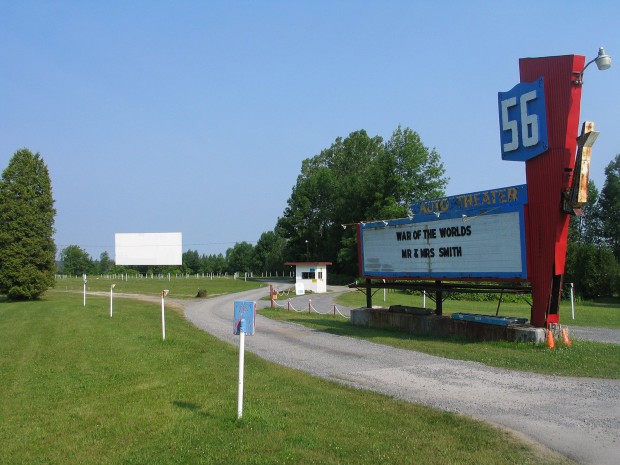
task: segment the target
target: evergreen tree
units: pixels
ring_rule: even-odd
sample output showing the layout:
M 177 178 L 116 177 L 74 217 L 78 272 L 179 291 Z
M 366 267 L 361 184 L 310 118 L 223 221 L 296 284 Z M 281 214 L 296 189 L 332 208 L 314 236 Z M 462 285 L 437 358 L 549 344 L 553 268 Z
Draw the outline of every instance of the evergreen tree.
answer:
M 107 251 L 105 251 L 100 254 L 99 260 L 97 264 L 97 272 L 101 274 L 105 274 L 109 272 L 114 265 L 114 261 L 110 257 Z
M 56 267 L 55 262 L 56 247 L 53 240 L 55 211 L 48 168 L 39 154 L 32 154 L 27 148 L 16 152 L 3 172 L 0 181 L 0 293 L 14 299 L 37 299 L 50 287 L 54 285 Z
M 204 271 L 202 265 L 201 261 L 200 256 L 197 250 L 190 250 L 182 254 L 182 261 L 184 274 L 185 273 L 195 274 Z

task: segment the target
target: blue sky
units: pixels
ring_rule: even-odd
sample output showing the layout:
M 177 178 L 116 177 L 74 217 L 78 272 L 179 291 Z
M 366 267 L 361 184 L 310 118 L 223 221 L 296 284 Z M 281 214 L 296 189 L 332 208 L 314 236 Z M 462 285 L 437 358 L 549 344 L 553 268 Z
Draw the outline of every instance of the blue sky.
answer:
M 105 249 L 114 257 L 114 232 L 183 232 L 183 250 L 196 249 L 202 253 L 223 253 L 236 242 L 254 242 L 281 217 L 304 160 L 317 154 L 339 137 L 360 129 L 387 139 L 398 125 L 418 131 L 425 145 L 439 151 L 449 178 L 448 195 L 525 183 L 524 163 L 501 161 L 496 92 L 510 90 L 519 80 L 518 60 L 522 57 L 579 54 L 594 58 L 600 45 L 616 60 L 610 70 L 600 73 L 594 65 L 586 70 L 580 121 L 593 120 L 601 133 L 593 149 L 591 176 L 599 188 L 603 187 L 605 166 L 620 152 L 620 64 L 619 1 L 532 1 L 292 1 L 0 1 L 0 170 L 4 170 L 13 154 L 23 146 L 41 154 L 50 169 L 57 212 L 55 237 L 59 250 L 71 244 L 82 246 L 96 259 Z

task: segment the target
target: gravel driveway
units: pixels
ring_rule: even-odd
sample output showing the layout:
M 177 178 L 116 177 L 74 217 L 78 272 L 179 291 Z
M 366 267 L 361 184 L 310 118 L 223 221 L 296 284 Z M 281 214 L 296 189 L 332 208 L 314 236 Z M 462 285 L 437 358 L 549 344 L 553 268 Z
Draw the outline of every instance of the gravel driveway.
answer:
M 620 381 L 585 378 L 569 378 L 518 372 L 488 367 L 478 363 L 446 359 L 417 352 L 397 349 L 361 340 L 327 334 L 297 325 L 270 320 L 257 315 L 256 335 L 246 338 L 246 349 L 268 360 L 331 380 L 359 388 L 368 389 L 406 400 L 466 415 L 506 427 L 583 464 L 617 465 L 620 461 Z M 238 344 L 238 338 L 232 334 L 234 300 L 258 300 L 268 294 L 267 288 L 185 304 L 185 317 L 200 328 L 231 344 Z M 266 306 L 269 302 L 261 301 L 258 306 Z

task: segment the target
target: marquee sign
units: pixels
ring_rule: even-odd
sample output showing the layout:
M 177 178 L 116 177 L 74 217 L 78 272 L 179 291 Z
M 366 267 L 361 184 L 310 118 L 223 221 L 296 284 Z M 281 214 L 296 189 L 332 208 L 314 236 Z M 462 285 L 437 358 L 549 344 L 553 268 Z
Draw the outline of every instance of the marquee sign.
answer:
M 453 279 L 482 278 L 527 279 L 524 216 L 524 206 L 527 202 L 527 187 L 523 185 L 435 199 L 411 204 L 411 218 L 382 221 L 361 224 L 359 228 L 360 259 L 361 275 L 367 278 L 410 278 Z
M 548 148 L 548 133 L 547 129 L 544 82 L 542 77 L 533 82 L 516 84 L 509 92 L 498 92 L 498 101 L 502 160 L 525 161 L 544 153 Z

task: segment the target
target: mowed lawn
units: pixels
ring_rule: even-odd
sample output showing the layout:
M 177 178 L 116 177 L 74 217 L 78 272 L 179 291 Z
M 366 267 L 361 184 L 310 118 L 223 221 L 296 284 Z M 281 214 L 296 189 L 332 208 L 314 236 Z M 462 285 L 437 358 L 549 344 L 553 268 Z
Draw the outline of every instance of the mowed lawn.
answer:
M 574 305 L 574 312 L 569 299 L 562 299 L 560 310 L 560 323 L 568 327 L 574 326 L 597 327 L 612 329 L 620 329 L 620 298 L 603 298 L 592 301 L 577 301 Z M 516 302 L 501 302 L 498 310 L 499 294 L 494 301 L 479 301 L 457 300 L 447 298 L 443 303 L 443 313 L 448 314 L 461 312 L 505 316 L 512 316 L 530 318 L 530 307 L 531 297 L 527 295 Z M 425 304 L 421 294 L 409 294 L 405 292 L 391 290 L 384 293 L 380 290 L 373 295 L 373 305 L 388 307 L 392 305 L 401 305 L 421 307 Z M 345 293 L 336 297 L 336 303 L 343 306 L 356 308 L 366 306 L 366 296 L 361 292 L 354 291 Z M 435 308 L 435 304 L 428 296 L 425 301 L 426 308 Z
M 115 278 L 104 276 L 93 275 L 87 277 L 86 292 L 110 292 L 110 288 L 114 284 L 114 293 L 124 293 L 159 296 L 164 289 L 170 291 L 169 297 L 186 299 L 196 297 L 199 290 L 207 290 L 207 298 L 227 293 L 233 293 L 268 286 L 265 282 L 250 279 L 227 277 L 206 277 L 193 275 L 176 277 L 172 275 L 170 279 L 166 276 L 141 277 L 131 276 L 126 280 L 119 277 Z M 57 278 L 55 291 L 84 292 L 84 282 L 82 277 Z
M 447 358 L 472 361 L 499 368 L 552 375 L 565 376 L 620 379 L 620 345 L 577 340 L 572 340 L 570 346 L 565 346 L 561 340 L 557 341 L 554 349 L 548 348 L 546 344 L 518 343 L 503 341 L 468 341 L 463 339 L 413 335 L 402 331 L 378 328 L 370 328 L 352 325 L 349 319 L 339 316 L 323 315 L 315 313 L 287 311 L 286 309 L 267 309 L 260 310 L 260 314 L 269 318 L 303 325 L 321 331 L 341 336 L 357 338 L 402 349 L 416 351 Z
M 394 330 L 353 326 L 348 319 L 331 315 L 330 309 L 319 309 L 323 314 L 287 311 L 285 307 L 278 309 L 263 309 L 260 313 L 271 318 L 304 325 L 322 331 L 343 336 L 360 338 L 403 349 L 413 350 L 453 359 L 474 361 L 495 367 L 554 375 L 620 379 L 620 345 L 577 340 L 573 338 L 571 347 L 565 346 L 560 338 L 556 343 L 556 348 L 550 351 L 545 344 L 517 343 L 498 341 L 470 341 L 454 338 L 441 338 L 420 336 Z M 620 298 L 590 302 L 578 302 L 575 307 L 575 320 L 572 319 L 572 310 L 569 303 L 564 303 L 561 310 L 561 322 L 569 328 L 574 325 L 620 330 Z M 443 304 L 445 316 L 455 312 L 493 314 L 497 312 L 497 302 L 486 302 L 447 300 Z M 394 305 L 423 306 L 422 296 L 392 291 L 384 293 L 380 291 L 373 296 L 373 304 L 387 307 Z M 503 302 L 500 307 L 499 316 L 529 317 L 529 304 L 522 302 Z M 339 305 L 355 308 L 365 306 L 365 294 L 353 290 L 335 297 L 335 302 Z M 434 308 L 434 303 L 427 297 L 426 308 Z
M 166 311 L 166 340 L 162 342 L 160 305 L 116 298 L 113 318 L 109 318 L 109 298 L 89 296 L 86 308 L 79 294 L 51 290 L 42 301 L 16 303 L 0 301 L 0 464 L 12 464 L 419 464 L 547 464 L 572 462 L 532 450 L 504 432 L 472 420 L 329 382 L 263 361 L 247 352 L 244 418 L 236 420 L 238 350 L 191 326 L 178 311 Z

